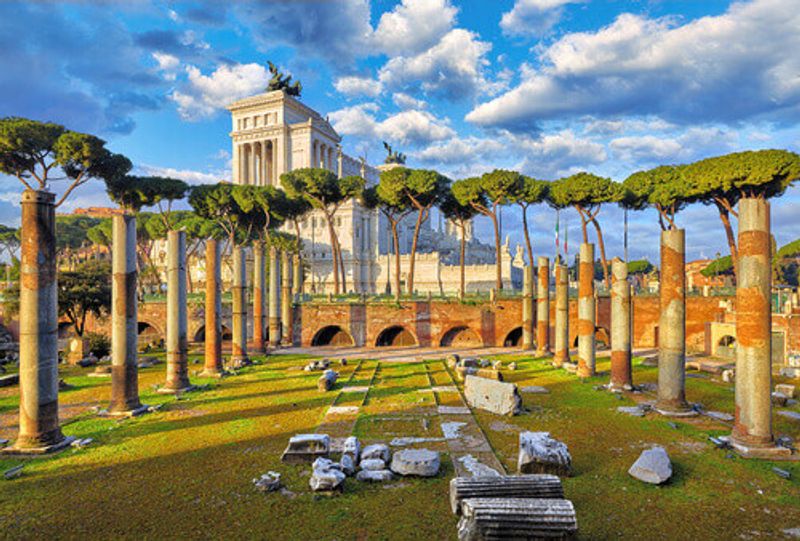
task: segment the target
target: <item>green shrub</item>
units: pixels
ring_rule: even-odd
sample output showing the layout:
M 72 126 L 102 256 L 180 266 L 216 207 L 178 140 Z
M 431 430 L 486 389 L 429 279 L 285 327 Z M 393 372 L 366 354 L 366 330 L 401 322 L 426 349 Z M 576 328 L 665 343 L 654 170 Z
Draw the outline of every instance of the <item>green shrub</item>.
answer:
M 110 354 L 111 348 L 111 342 L 108 336 L 101 333 L 87 332 L 85 337 L 88 341 L 88 350 L 97 357 L 100 358 Z

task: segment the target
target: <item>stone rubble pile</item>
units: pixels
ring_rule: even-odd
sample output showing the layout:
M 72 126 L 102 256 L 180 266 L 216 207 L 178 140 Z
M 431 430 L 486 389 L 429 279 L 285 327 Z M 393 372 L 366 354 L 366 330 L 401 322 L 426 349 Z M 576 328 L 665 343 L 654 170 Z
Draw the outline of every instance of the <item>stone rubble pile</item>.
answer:
M 318 390 L 322 392 L 326 392 L 332 390 L 338 378 L 338 373 L 330 369 L 326 369 L 323 373 L 318 380 Z
M 308 363 L 302 370 L 309 372 L 314 371 L 322 371 L 327 370 L 330 366 L 330 361 L 327 359 L 323 359 L 319 360 L 315 360 Z

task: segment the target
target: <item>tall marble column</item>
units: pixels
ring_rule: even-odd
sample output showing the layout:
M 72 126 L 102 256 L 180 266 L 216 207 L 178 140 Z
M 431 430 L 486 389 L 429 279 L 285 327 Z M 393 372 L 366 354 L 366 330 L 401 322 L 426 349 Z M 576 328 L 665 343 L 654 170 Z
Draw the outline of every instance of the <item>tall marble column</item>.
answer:
M 238 366 L 248 363 L 247 340 L 246 261 L 245 249 L 240 245 L 235 245 L 233 249 L 233 276 L 232 299 L 232 348 L 231 365 Z
M 771 284 L 770 205 L 764 198 L 742 198 L 739 203 L 738 230 L 738 267 L 736 301 L 736 344 L 735 419 L 731 442 L 735 451 L 746 457 L 759 458 L 777 458 L 791 455 L 791 449 L 775 445 L 772 429 L 771 374 Z
M 293 345 L 293 322 L 292 305 L 293 301 L 292 296 L 292 282 L 291 261 L 289 252 L 283 251 L 281 255 L 282 279 L 281 319 L 282 323 L 282 334 L 281 343 L 288 347 Z
M 108 414 L 125 416 L 142 414 L 147 411 L 147 406 L 143 406 L 140 401 L 138 387 L 138 329 L 136 237 L 136 217 L 130 214 L 115 214 L 112 219 L 112 290 L 111 323 L 112 327 L 111 348 L 112 365 L 111 402 L 108 410 Z
M 553 359 L 553 365 L 560 368 L 565 363 L 570 363 L 569 348 L 569 287 L 568 268 L 559 259 L 555 265 L 556 275 L 555 308 L 555 323 L 554 327 L 555 337 L 555 351 Z
M 596 315 L 596 304 L 594 286 L 594 244 L 588 243 L 580 244 L 579 267 L 578 328 L 578 363 L 577 374 L 581 377 L 590 377 L 596 374 L 596 350 L 595 337 Z
M 264 296 L 266 284 L 265 275 L 265 265 L 264 244 L 261 242 L 255 242 L 253 248 L 253 349 L 258 353 L 263 353 L 265 349 L 264 302 Z
M 537 344 L 536 356 L 543 356 L 550 353 L 549 336 L 550 307 L 549 294 L 549 258 L 545 257 L 538 257 L 538 264 L 537 303 L 537 315 L 536 324 L 537 336 L 536 340 Z
M 686 401 L 685 392 L 685 231 L 681 229 L 672 229 L 661 232 L 660 312 L 659 326 L 658 399 L 655 407 L 661 414 L 673 416 L 684 416 L 697 414 Z
M 270 259 L 269 278 L 269 345 L 276 348 L 280 343 L 281 336 L 280 313 L 280 266 L 278 252 L 275 247 L 270 247 L 269 254 Z
M 529 265 L 524 266 L 523 283 L 522 314 L 522 339 L 523 349 L 531 351 L 534 347 L 533 319 L 534 289 L 533 267 Z
M 168 231 L 167 236 L 167 319 L 166 323 L 167 333 L 166 345 L 167 349 L 167 370 L 166 383 L 158 392 L 170 393 L 182 392 L 192 388 L 188 374 L 187 307 L 186 260 L 185 256 L 186 252 L 185 231 Z
M 610 390 L 632 390 L 631 343 L 631 292 L 628 280 L 627 263 L 616 257 L 612 262 L 611 315 L 611 365 Z
M 19 433 L 16 442 L 6 452 L 26 454 L 38 454 L 52 452 L 65 448 L 71 443 L 72 439 L 64 436 L 59 425 L 58 408 L 58 355 L 57 332 L 58 319 L 57 302 L 56 239 L 54 194 L 43 191 L 25 190 L 22 195 L 20 283 L 19 381 L 20 403 Z
M 221 292 L 220 261 L 220 245 L 216 239 L 206 239 L 206 261 L 205 265 L 206 271 L 205 316 L 205 358 L 204 369 L 200 376 L 209 377 L 221 377 L 224 373 L 222 354 Z

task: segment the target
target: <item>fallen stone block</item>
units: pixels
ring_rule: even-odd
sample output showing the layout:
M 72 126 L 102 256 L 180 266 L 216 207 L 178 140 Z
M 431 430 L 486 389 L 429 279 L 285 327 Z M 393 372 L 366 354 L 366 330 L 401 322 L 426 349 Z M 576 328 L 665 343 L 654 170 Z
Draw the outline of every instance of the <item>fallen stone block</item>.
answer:
M 735 380 L 735 370 L 731 369 L 727 369 L 729 370 L 723 370 L 721 374 L 722 380 L 723 382 L 728 383 L 733 383 Z
M 386 462 L 378 458 L 368 458 L 366 459 L 362 459 L 360 463 L 360 467 L 362 470 L 375 471 L 386 469 Z
M 786 396 L 790 399 L 795 397 L 796 389 L 795 385 L 787 384 L 775 384 L 775 391 L 780 393 Z
M 513 371 L 517 370 L 518 366 L 516 362 L 511 362 L 508 366 L 508 370 Z
M 448 367 L 452 370 L 454 370 L 458 365 L 460 361 L 460 356 L 457 354 L 449 354 L 445 359 Z
M 385 469 L 383 470 L 363 470 L 359 471 L 356 475 L 356 480 L 362 482 L 384 482 L 389 481 L 393 479 L 393 475 L 391 471 Z
M 472 368 L 478 368 L 480 365 L 480 360 L 477 358 L 465 358 L 460 361 L 461 362 L 457 365 L 461 367 Z
M 781 411 L 777 411 L 777 414 L 782 416 L 796 421 L 800 421 L 800 413 L 794 411 L 788 410 L 779 410 Z
M 281 458 L 282 461 L 288 463 L 297 463 L 310 462 L 320 457 L 327 457 L 330 450 L 330 437 L 326 434 L 300 434 L 290 438 L 288 445 Z
M 455 369 L 455 376 L 458 381 L 464 381 L 468 375 L 476 375 L 479 369 L 475 367 L 471 367 L 457 366 Z
M 322 392 L 326 392 L 332 390 L 338 378 L 338 373 L 332 370 L 328 369 L 323 373 L 318 380 L 318 390 Z
M 15 479 L 21 476 L 23 471 L 24 465 L 19 465 L 4 471 L 3 475 L 6 480 L 10 480 Z
M 476 376 L 488 379 L 492 379 L 498 381 L 504 381 L 503 375 L 500 371 L 493 369 L 486 368 L 482 368 L 477 370 L 475 374 Z
M 537 394 L 549 394 L 549 390 L 545 387 L 541 386 L 526 386 L 521 388 L 520 387 L 520 392 L 524 393 Z
M 392 472 L 404 476 L 434 477 L 438 474 L 440 466 L 440 458 L 438 452 L 425 449 L 407 449 L 396 451 L 393 455 L 390 468 Z
M 788 402 L 788 397 L 782 393 L 776 391 L 771 393 L 771 400 L 773 405 L 781 407 L 786 406 L 787 400 Z
M 466 378 L 464 390 L 466 400 L 470 406 L 501 415 L 515 415 L 520 413 L 522 408 L 522 401 L 517 389 L 516 385 L 469 375 Z
M 518 463 L 518 473 L 522 474 L 539 473 L 545 473 L 563 476 L 571 476 L 571 456 L 565 443 L 552 438 L 549 432 L 527 432 L 520 432 Z
M 564 499 L 564 493 L 561 481 L 558 476 L 547 474 L 532 474 L 530 475 L 506 476 L 499 476 L 454 477 L 450 482 L 450 500 L 452 512 L 456 515 L 461 515 L 461 502 L 466 499 L 475 498 L 523 498 Z
M 633 406 L 629 407 L 625 406 L 617 407 L 617 412 L 637 417 L 645 417 L 645 411 L 638 406 Z
M 800 378 L 800 367 L 788 366 L 790 367 L 785 367 L 781 368 L 780 373 L 781 376 L 791 378 Z
M 351 457 L 354 463 L 358 463 L 360 457 L 361 447 L 360 442 L 356 436 L 350 436 L 345 439 L 343 446 L 342 454 L 347 455 Z
M 254 486 L 258 491 L 267 493 L 275 491 L 281 488 L 281 474 L 270 470 L 269 472 L 262 474 L 260 478 L 253 479 Z
M 672 475 L 672 464 L 666 451 L 663 447 L 655 446 L 650 449 L 643 451 L 639 457 L 629 470 L 630 475 L 644 482 L 652 484 L 660 484 L 664 483 L 670 479 Z
M 364 447 L 361 453 L 361 460 L 370 459 L 380 459 L 385 463 L 389 463 L 390 455 L 389 447 L 385 444 L 372 444 Z
M 706 411 L 705 414 L 710 417 L 720 421 L 731 422 L 734 420 L 734 416 L 728 413 L 723 412 L 711 411 Z
M 493 369 L 498 371 L 501 370 L 502 370 L 503 366 L 502 361 L 498 361 L 500 360 L 497 361 L 496 360 L 492 366 Z
M 313 462 L 312 475 L 309 481 L 309 485 L 313 491 L 341 491 L 343 487 L 343 483 L 346 477 L 339 464 L 325 458 L 318 458 Z
M 573 539 L 578 529 L 577 520 L 573 504 L 569 500 L 561 499 L 484 498 L 471 498 L 463 501 L 461 508 L 461 517 L 458 524 L 458 540 L 463 541 L 474 541 L 516 539 Z
M 356 468 L 355 463 L 351 455 L 346 454 L 342 454 L 340 461 L 340 468 L 347 476 L 351 476 L 355 474 Z

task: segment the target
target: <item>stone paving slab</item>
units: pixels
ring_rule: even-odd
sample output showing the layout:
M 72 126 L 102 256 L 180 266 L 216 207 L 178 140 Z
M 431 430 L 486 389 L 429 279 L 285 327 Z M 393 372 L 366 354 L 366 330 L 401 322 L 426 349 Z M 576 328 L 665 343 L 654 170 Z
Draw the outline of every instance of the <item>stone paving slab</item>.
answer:
M 438 413 L 441 415 L 471 415 L 471 411 L 467 406 L 462 407 L 452 406 L 438 406 Z
M 360 392 L 365 393 L 369 390 L 369 386 L 345 386 L 340 390 L 343 392 Z
M 357 415 L 359 411 L 359 406 L 330 406 L 327 412 L 327 415 Z

